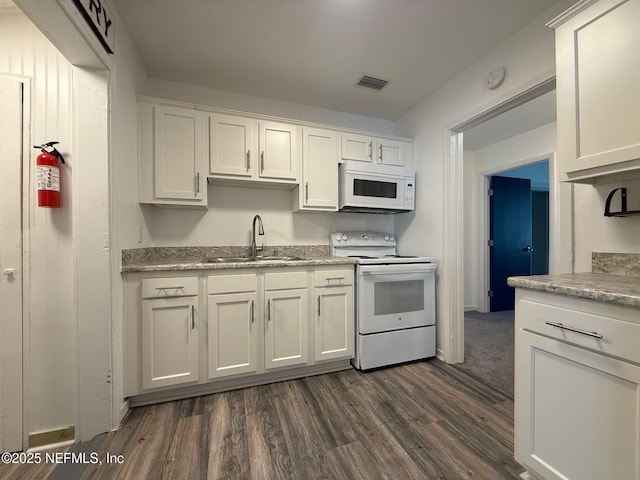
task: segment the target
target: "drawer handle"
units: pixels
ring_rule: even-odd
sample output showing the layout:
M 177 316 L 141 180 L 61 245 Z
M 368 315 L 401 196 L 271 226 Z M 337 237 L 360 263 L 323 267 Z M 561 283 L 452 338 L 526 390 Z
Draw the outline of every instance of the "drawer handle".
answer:
M 595 338 L 600 339 L 604 337 L 596 332 L 591 332 L 566 326 L 561 323 L 551 322 L 545 322 L 547 325 L 576 333 Z
M 179 289 L 184 289 L 184 286 L 166 286 L 164 287 L 156 287 L 156 290 L 160 290 Z
M 191 305 L 191 328 L 193 331 L 196 327 L 195 322 L 195 306 L 193 305 Z
M 332 281 L 338 281 L 339 283 L 343 283 L 341 282 L 346 278 L 343 276 L 339 277 L 326 277 L 326 282 L 329 283 Z
M 270 322 L 271 320 L 271 300 L 269 299 L 267 303 L 267 322 Z

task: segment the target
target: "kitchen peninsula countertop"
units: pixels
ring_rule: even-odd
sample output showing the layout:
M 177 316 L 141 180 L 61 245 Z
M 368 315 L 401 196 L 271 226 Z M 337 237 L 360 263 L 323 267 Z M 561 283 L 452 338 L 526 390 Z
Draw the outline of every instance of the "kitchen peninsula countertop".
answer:
M 602 302 L 616 304 L 640 309 L 640 276 L 594 272 L 585 273 L 525 276 L 521 277 L 510 277 L 507 282 L 509 286 L 584 298 Z
M 302 260 L 272 260 L 225 262 L 221 263 L 213 262 L 207 262 L 206 259 L 218 257 L 246 257 L 248 248 L 244 246 L 198 247 L 157 247 L 123 250 L 121 273 L 142 272 L 204 270 L 303 266 L 343 264 L 355 264 L 355 258 L 330 256 L 329 245 L 300 245 L 298 246 L 285 246 L 265 247 L 260 256 L 279 256 L 302 257 Z
M 614 253 L 592 252 L 592 272 L 583 273 L 510 277 L 507 282 L 509 286 L 584 298 L 602 302 L 637 308 L 640 308 L 640 254 L 630 253 Z

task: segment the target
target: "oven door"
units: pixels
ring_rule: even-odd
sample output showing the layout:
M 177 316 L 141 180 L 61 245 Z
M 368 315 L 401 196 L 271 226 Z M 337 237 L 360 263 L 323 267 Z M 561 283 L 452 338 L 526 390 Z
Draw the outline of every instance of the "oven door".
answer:
M 435 324 L 435 264 L 394 264 L 390 265 L 358 265 L 358 288 L 357 311 L 358 333 L 367 334 L 410 328 L 422 327 Z

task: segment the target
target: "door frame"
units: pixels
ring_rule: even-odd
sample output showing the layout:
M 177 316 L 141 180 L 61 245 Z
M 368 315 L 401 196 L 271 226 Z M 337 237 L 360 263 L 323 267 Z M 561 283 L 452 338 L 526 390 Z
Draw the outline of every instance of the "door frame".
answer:
M 448 363 L 462 363 L 464 359 L 464 239 L 463 158 L 463 132 L 471 128 L 553 90 L 556 88 L 555 70 L 533 81 L 533 85 L 516 92 L 505 100 L 485 107 L 479 112 L 473 112 L 455 123 L 449 125 L 444 128 L 445 158 L 444 183 L 447 194 L 444 197 L 444 209 L 449 215 L 445 215 L 443 228 L 444 238 L 449 238 L 444 243 L 444 253 L 445 263 L 449 265 L 446 286 L 449 294 L 442 308 L 450 313 L 448 325 L 442 326 L 447 330 L 445 336 L 449 354 L 445 356 Z M 550 244 L 550 261 L 556 258 L 556 248 L 560 246 L 560 237 L 554 237 Z M 553 180 L 550 173 L 550 182 L 556 183 L 557 173 L 553 168 Z M 554 215 L 554 228 L 560 216 Z M 559 229 L 555 228 L 554 235 L 559 235 Z M 550 194 L 550 204 L 554 201 Z M 554 210 L 560 206 L 552 205 Z
M 492 175 L 516 168 L 526 166 L 544 161 L 548 161 L 549 174 L 549 200 L 550 206 L 555 196 L 554 180 L 552 180 L 552 173 L 555 169 L 555 153 L 551 152 L 549 153 L 516 161 L 479 172 L 477 180 L 479 187 L 477 200 L 482 207 L 484 212 L 482 220 L 478 226 L 478 237 L 481 243 L 479 251 L 480 253 L 480 263 L 483 267 L 483 275 L 480 276 L 480 292 L 488 292 L 490 283 L 490 248 L 488 244 L 490 237 L 490 204 L 489 197 L 486 193 L 490 187 L 490 180 Z M 490 308 L 490 303 L 488 295 L 483 294 L 480 298 L 479 306 L 482 312 L 489 312 Z M 551 240 L 555 232 L 554 222 L 556 217 L 550 208 L 549 215 L 549 232 L 550 242 L 549 247 L 551 250 Z

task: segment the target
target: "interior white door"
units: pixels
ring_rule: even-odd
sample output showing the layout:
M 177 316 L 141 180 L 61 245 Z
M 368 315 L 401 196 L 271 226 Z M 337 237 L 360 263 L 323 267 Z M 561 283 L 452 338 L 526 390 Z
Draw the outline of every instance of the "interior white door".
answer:
M 15 78 L 0 75 L 0 190 L 2 194 L 0 205 L 0 305 L 0 452 L 22 450 L 22 243 L 22 228 L 21 215 L 22 194 L 21 185 L 22 141 L 23 83 Z

